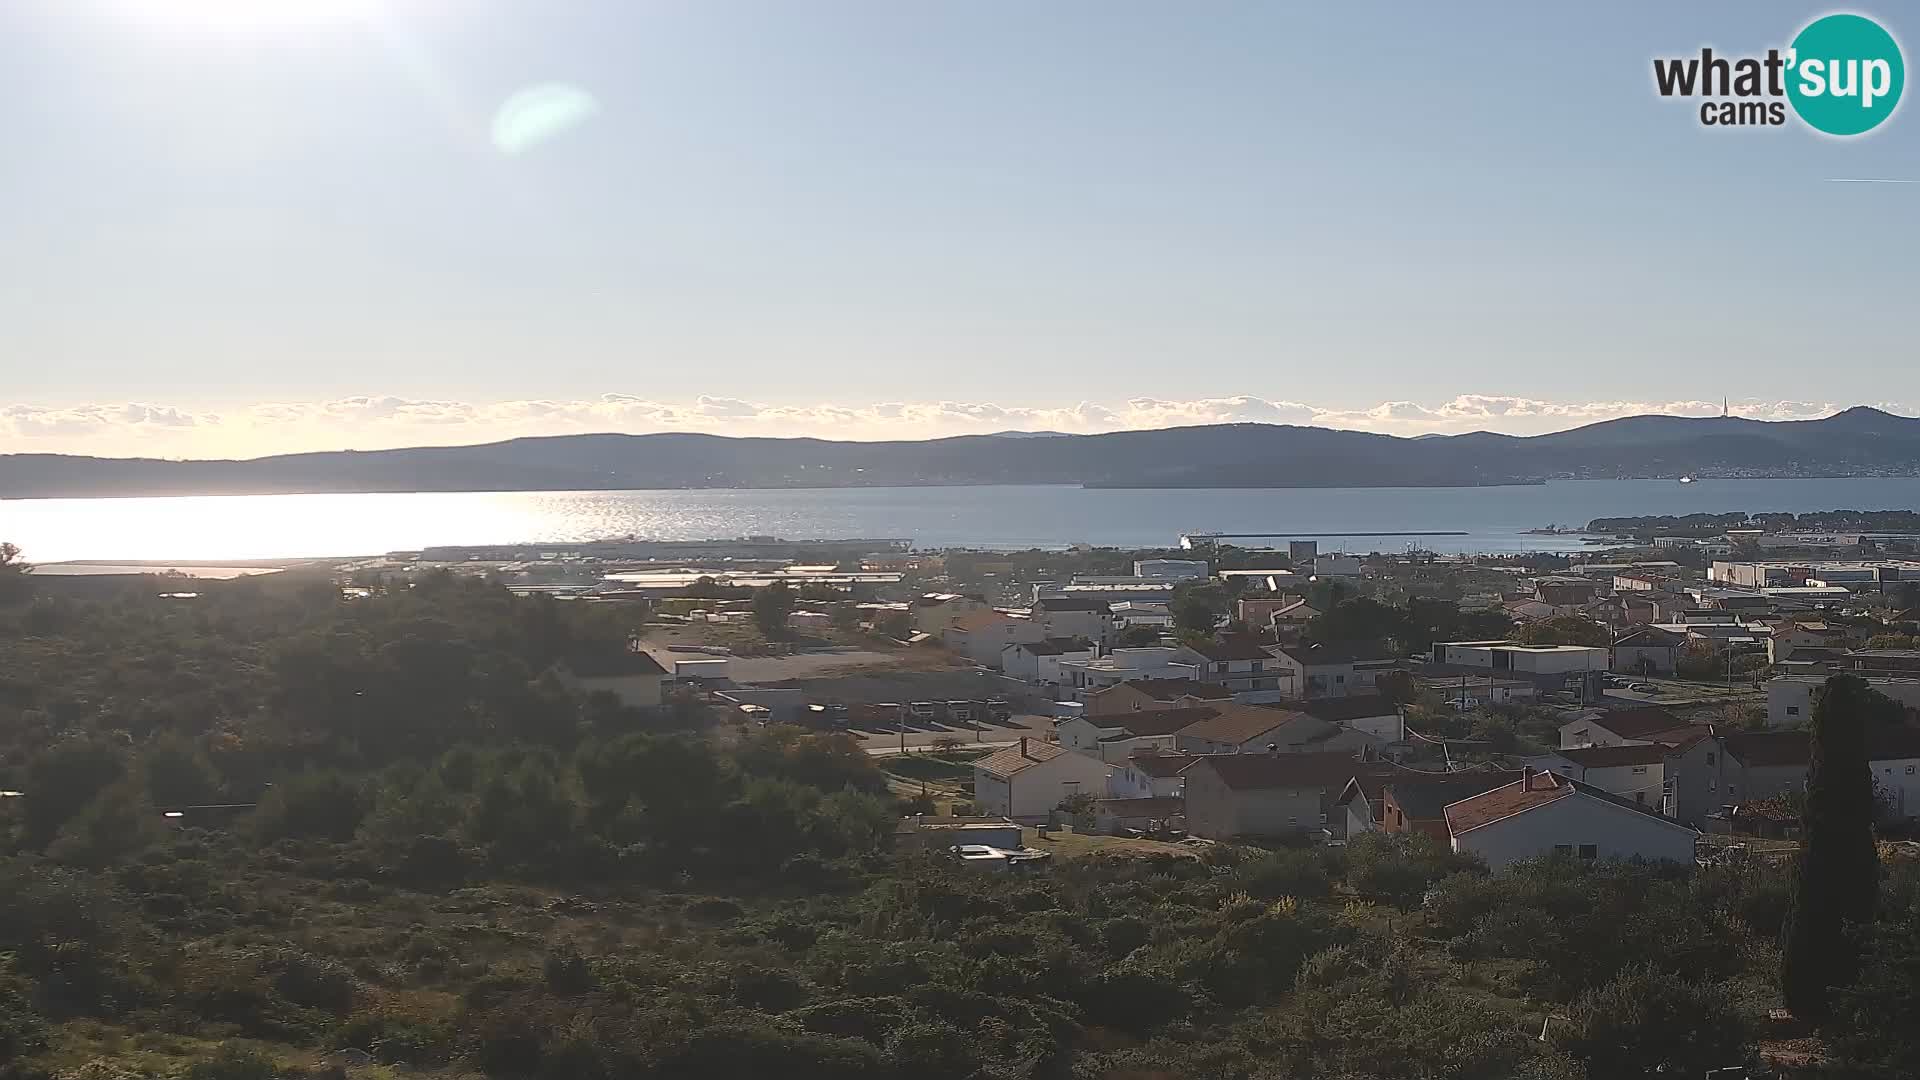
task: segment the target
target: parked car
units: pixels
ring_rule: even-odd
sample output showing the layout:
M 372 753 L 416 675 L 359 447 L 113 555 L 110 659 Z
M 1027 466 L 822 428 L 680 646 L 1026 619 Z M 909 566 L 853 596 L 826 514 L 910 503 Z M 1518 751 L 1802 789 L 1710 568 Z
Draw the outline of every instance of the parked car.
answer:
M 987 713 L 991 719 L 1004 721 L 1012 719 L 1013 713 L 1010 703 L 1005 699 L 992 699 L 987 702 Z
M 939 707 L 934 701 L 915 701 L 908 704 L 908 715 L 915 719 L 930 720 L 937 716 Z
M 1646 683 L 1633 683 L 1628 688 L 1632 691 L 1645 694 L 1658 694 L 1662 692 L 1659 686 Z
M 946 703 L 947 711 L 949 718 L 955 721 L 969 722 L 973 720 L 975 713 L 975 706 L 972 701 L 958 700 L 951 700 Z
M 808 704 L 807 709 L 808 725 L 818 730 L 842 730 L 848 726 L 848 708 L 843 704 Z

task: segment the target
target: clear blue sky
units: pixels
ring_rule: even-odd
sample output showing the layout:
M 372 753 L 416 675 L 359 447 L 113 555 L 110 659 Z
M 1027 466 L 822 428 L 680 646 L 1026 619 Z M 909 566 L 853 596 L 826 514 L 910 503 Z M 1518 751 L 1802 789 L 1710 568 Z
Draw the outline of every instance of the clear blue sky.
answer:
M 1651 90 L 1651 57 L 1781 45 L 1824 4 L 1365 4 L 768 0 L 334 0 L 190 0 L 14 0 L 0 7 L 0 233 L 8 386 L 0 395 L 0 450 L 201 453 L 488 438 L 531 431 L 676 427 L 868 436 L 1226 418 L 1318 419 L 1391 430 L 1566 426 L 1615 406 L 1733 400 L 1756 415 L 1920 398 L 1913 364 L 1920 185 L 1834 184 L 1827 177 L 1920 178 L 1920 117 L 1911 101 L 1877 134 L 1843 143 L 1798 128 L 1715 131 Z M 593 96 L 593 116 L 514 155 L 489 138 L 497 109 L 516 91 L 559 82 Z M 1920 11 L 1888 4 L 1853 9 L 1880 16 L 1915 56 Z M 1459 395 L 1525 399 L 1477 420 Z

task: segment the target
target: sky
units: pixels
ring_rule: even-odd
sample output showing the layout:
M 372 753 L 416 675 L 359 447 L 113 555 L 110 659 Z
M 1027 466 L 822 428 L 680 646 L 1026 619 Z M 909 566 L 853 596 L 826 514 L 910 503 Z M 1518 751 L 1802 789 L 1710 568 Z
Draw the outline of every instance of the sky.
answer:
M 0 451 L 196 457 L 475 442 L 532 434 L 676 430 L 875 439 L 1034 429 L 1077 431 L 1235 421 L 1318 424 L 1407 434 L 1483 429 L 1528 433 L 1645 411 L 1799 418 L 1862 403 L 1920 411 L 1914 323 L 1920 184 L 1836 183 L 1838 179 L 1920 179 L 1920 116 L 1911 102 L 1872 135 L 1841 141 L 1802 128 L 1704 129 L 1692 105 L 1654 94 L 1652 58 L 1781 47 L 1826 4 L 1339 4 L 1050 0 L 11 0 L 0 6 L 0 328 Z M 1920 11 L 1888 4 L 1850 9 L 1881 18 L 1914 55 Z

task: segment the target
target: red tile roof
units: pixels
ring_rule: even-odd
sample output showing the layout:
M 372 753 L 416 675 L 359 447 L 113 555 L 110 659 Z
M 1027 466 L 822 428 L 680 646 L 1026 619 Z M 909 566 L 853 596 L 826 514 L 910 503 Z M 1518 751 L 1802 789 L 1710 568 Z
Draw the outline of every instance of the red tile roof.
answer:
M 1660 764 L 1671 751 L 1669 746 L 1659 743 L 1648 745 L 1630 745 L 1580 748 L 1559 750 L 1555 753 L 1569 761 L 1587 768 L 1603 768 L 1621 766 Z
M 1455 836 L 1516 814 L 1573 795 L 1574 781 L 1548 772 L 1532 772 L 1521 779 L 1444 807 L 1444 815 L 1451 833 Z
M 1409 778 L 1397 776 L 1385 778 L 1380 801 L 1392 800 L 1410 820 L 1421 821 L 1441 820 L 1448 805 L 1518 781 L 1522 773 L 1513 770 L 1495 771 L 1488 770 L 1452 773 Z
M 1143 753 L 1135 755 L 1128 759 L 1128 766 L 1151 777 L 1164 779 L 1178 775 L 1201 759 L 1200 755 L 1187 754 Z
M 1357 773 L 1379 767 L 1376 763 L 1363 762 L 1345 752 L 1288 754 L 1236 754 L 1204 755 L 1191 768 L 1212 770 L 1230 790 L 1253 790 L 1275 788 L 1340 788 Z
M 1021 744 L 1003 748 L 975 762 L 975 768 L 997 777 L 1007 778 L 1025 769 L 1054 759 L 1072 752 L 1059 745 L 1029 738 L 1021 740 Z
M 1159 796 L 1153 797 L 1118 799 L 1098 799 L 1095 803 L 1098 810 L 1124 817 L 1168 817 L 1184 814 L 1184 799 L 1177 796 Z
M 1189 696 L 1207 700 L 1223 700 L 1232 698 L 1232 691 L 1224 687 L 1186 679 L 1133 679 L 1119 685 L 1131 687 L 1158 701 L 1173 701 L 1185 696 Z M 1118 686 L 1095 692 L 1095 696 L 1118 688 Z
M 1786 731 L 1747 731 L 1726 733 L 1723 737 L 1726 753 L 1749 766 L 1773 766 L 1806 765 L 1810 759 L 1810 733 L 1804 730 Z
M 1179 735 L 1222 743 L 1244 743 L 1283 726 L 1304 724 L 1307 732 L 1324 732 L 1334 726 L 1303 713 L 1262 707 L 1228 705 L 1216 710 L 1214 716 L 1201 719 L 1180 730 Z
M 1107 737 L 1115 740 L 1136 737 L 1170 735 L 1196 723 L 1219 715 L 1220 710 L 1209 705 L 1091 716 L 1087 718 L 1102 728 L 1119 728 L 1122 735 Z
M 1665 709 L 1652 706 L 1619 710 L 1606 713 L 1593 719 L 1593 723 L 1622 738 L 1635 739 L 1643 738 L 1655 732 L 1668 731 L 1685 726 L 1685 722 Z
M 1512 816 L 1577 794 L 1615 805 L 1680 829 L 1694 831 L 1651 808 L 1587 784 L 1546 772 L 1531 772 L 1520 780 L 1447 806 L 1445 816 L 1451 834 L 1455 836 Z

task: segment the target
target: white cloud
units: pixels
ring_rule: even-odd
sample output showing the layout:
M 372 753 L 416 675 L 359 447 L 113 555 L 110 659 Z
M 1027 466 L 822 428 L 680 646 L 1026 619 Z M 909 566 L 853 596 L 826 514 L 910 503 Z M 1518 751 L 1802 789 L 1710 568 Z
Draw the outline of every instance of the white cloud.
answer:
M 585 399 L 531 399 L 479 402 L 369 395 L 314 402 L 269 402 L 215 411 L 145 403 L 0 406 L 0 451 L 182 456 L 245 456 L 307 450 L 480 442 L 521 436 L 597 432 L 701 431 L 727 435 L 798 436 L 844 439 L 914 439 L 1018 429 L 1079 433 L 1188 425 L 1247 422 L 1305 424 L 1406 435 L 1490 430 L 1526 435 L 1636 414 L 1718 415 L 1721 402 L 1684 400 L 1564 402 L 1505 395 L 1465 394 L 1440 402 L 1392 400 L 1365 407 L 1335 408 L 1244 394 L 1190 399 L 1140 397 L 1122 401 L 1027 406 L 956 400 L 838 404 L 762 403 L 717 395 L 670 403 L 620 393 Z M 1729 404 L 1735 416 L 1769 420 L 1808 419 L 1832 414 L 1842 407 L 1829 402 L 1747 400 Z M 1888 411 L 1905 412 L 1900 404 L 1881 403 Z

